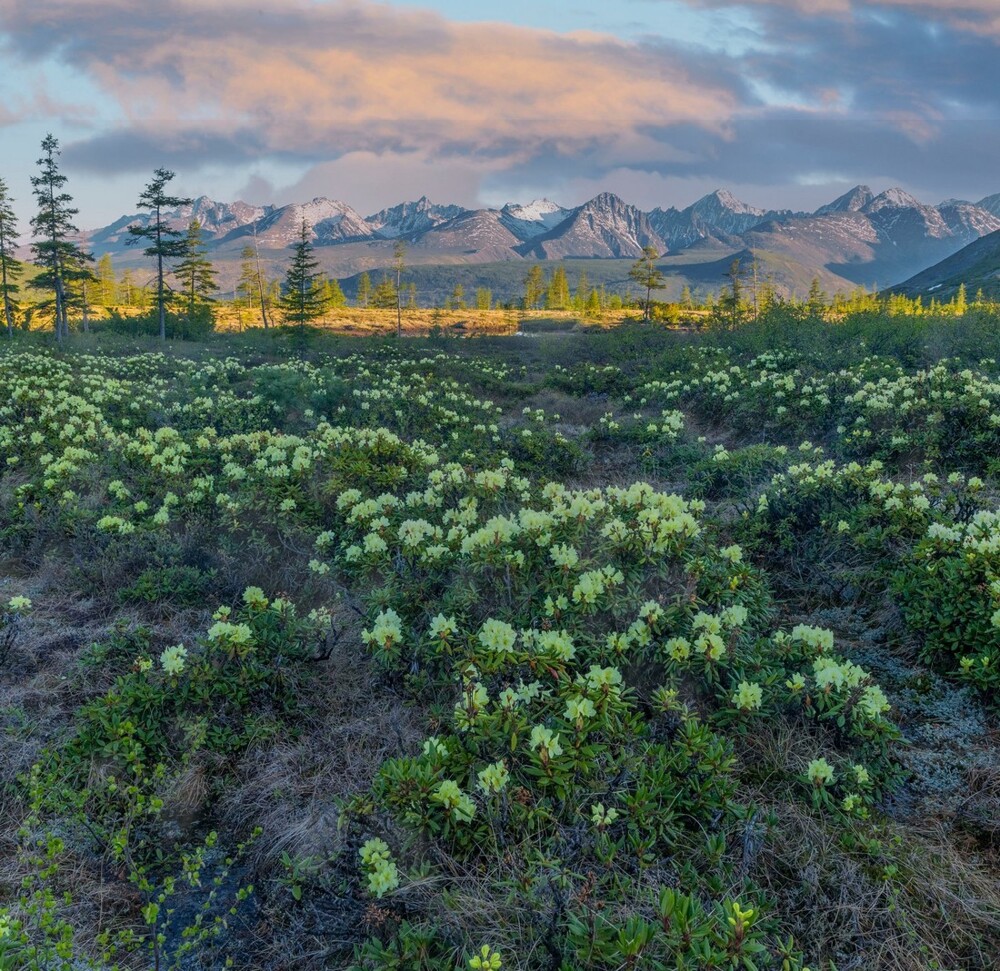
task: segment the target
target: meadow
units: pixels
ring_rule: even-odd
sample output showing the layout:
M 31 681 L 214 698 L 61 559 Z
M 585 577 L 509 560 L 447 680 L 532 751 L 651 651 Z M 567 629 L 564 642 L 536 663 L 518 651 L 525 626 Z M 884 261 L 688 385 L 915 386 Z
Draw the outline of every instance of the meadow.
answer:
M 346 337 L 313 329 L 221 334 L 163 345 L 114 334 L 75 335 L 59 351 L 40 333 L 16 333 L 0 354 L 0 971 L 171 968 L 612 971 L 996 969 L 1000 956 L 1000 316 L 982 306 L 962 316 L 890 317 L 876 310 L 827 321 L 776 314 L 734 329 L 684 333 L 645 323 L 516 337 Z

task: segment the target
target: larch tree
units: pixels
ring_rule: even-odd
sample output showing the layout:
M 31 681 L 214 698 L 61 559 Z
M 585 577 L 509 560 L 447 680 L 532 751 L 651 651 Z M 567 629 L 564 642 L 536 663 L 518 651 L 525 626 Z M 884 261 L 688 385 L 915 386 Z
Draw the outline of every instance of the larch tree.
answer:
M 656 265 L 659 254 L 654 247 L 648 245 L 643 247 L 642 255 L 629 270 L 629 278 L 646 290 L 644 309 L 644 320 L 649 321 L 651 310 L 651 290 L 661 288 L 665 282 L 665 277 Z
M 117 288 L 115 274 L 110 254 L 103 254 L 97 263 L 98 298 L 101 305 L 106 308 L 113 307 L 116 303 L 116 294 Z
M 356 302 L 359 307 L 367 308 L 372 294 L 371 278 L 367 271 L 362 273 L 358 280 L 356 295 Z
M 401 240 L 397 240 L 394 245 L 393 254 L 393 267 L 395 274 L 395 293 L 397 317 L 397 338 L 401 338 L 402 334 L 401 317 L 401 280 L 402 274 L 405 268 L 405 243 Z
M 19 237 L 19 233 L 15 214 L 13 210 L 13 201 L 5 181 L 0 178 L 0 293 L 8 336 L 12 338 L 14 327 L 14 295 L 19 292 L 18 282 L 23 272 L 22 264 L 15 258 L 14 253 Z
M 531 268 L 524 282 L 524 308 L 527 310 L 534 309 L 537 305 L 544 293 L 544 276 L 543 271 L 540 265 L 536 263 Z
M 245 245 L 240 252 L 240 273 L 236 285 L 234 295 L 237 303 L 241 300 L 246 300 L 248 309 L 252 310 L 254 306 L 254 297 L 258 290 L 255 266 L 255 251 L 253 246 Z
M 160 340 L 166 340 L 166 305 L 165 262 L 184 258 L 187 244 L 182 232 L 171 227 L 166 220 L 167 212 L 192 203 L 191 199 L 168 195 L 167 184 L 175 178 L 175 173 L 163 168 L 158 168 L 140 196 L 137 206 L 148 212 L 151 218 L 146 226 L 129 226 L 130 242 L 135 243 L 145 239 L 150 244 L 143 250 L 143 254 L 157 260 L 156 289 Z
M 546 305 L 548 309 L 564 310 L 568 307 L 570 300 L 570 292 L 567 274 L 564 267 L 557 267 L 554 271 L 548 287 Z
M 336 278 L 331 278 L 324 279 L 323 288 L 323 294 L 325 307 L 329 309 L 334 308 L 341 308 L 346 306 L 347 301 L 339 282 Z
M 36 161 L 41 172 L 30 180 L 39 211 L 31 220 L 32 231 L 35 241 L 32 245 L 35 261 L 41 272 L 34 282 L 35 287 L 53 292 L 54 329 L 57 342 L 61 343 L 68 334 L 69 284 L 83 272 L 86 263 L 93 258 L 71 239 L 79 232 L 72 220 L 79 211 L 72 207 L 72 197 L 64 189 L 67 178 L 59 169 L 59 141 L 51 134 L 47 134 L 41 144 L 43 156 Z
M 254 254 L 254 261 L 259 304 L 263 328 L 268 331 L 270 324 L 268 313 L 270 302 L 266 294 L 264 277 L 262 271 L 260 254 L 257 233 L 257 226 L 255 222 L 253 226 Z
M 581 270 L 573 303 L 574 310 L 581 312 L 585 310 L 590 292 L 590 286 L 586 270 Z
M 288 268 L 283 286 L 280 304 L 288 322 L 298 324 L 303 335 L 305 324 L 323 315 L 325 308 L 323 290 L 318 270 L 319 264 L 314 255 L 308 224 L 303 220 L 301 227 L 299 241 L 294 244 L 292 260 Z
M 207 257 L 207 247 L 204 240 L 201 223 L 196 219 L 190 223 L 184 239 L 183 257 L 174 270 L 175 277 L 179 281 L 186 305 L 189 324 L 193 326 L 207 315 L 211 315 L 211 302 L 217 290 L 216 272 L 211 262 Z

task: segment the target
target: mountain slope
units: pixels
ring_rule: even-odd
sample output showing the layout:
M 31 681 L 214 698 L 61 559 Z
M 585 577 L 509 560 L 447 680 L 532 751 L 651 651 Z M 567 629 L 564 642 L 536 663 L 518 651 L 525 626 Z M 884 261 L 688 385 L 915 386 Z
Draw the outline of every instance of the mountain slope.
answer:
M 943 301 L 950 300 L 964 283 L 970 300 L 981 289 L 986 297 L 1000 300 L 1000 229 L 976 240 L 956 253 L 917 274 L 900 284 L 891 288 L 891 292 L 903 294 L 912 297 L 935 297 Z
M 552 229 L 517 247 L 517 252 L 522 256 L 536 259 L 591 258 L 636 258 L 642 255 L 643 247 L 648 245 L 663 253 L 667 244 L 653 229 L 646 214 L 611 193 L 603 193 L 577 209 Z
M 275 211 L 273 206 L 252 206 L 240 201 L 229 204 L 216 202 L 205 196 L 201 196 L 188 205 L 182 206 L 166 215 L 165 221 L 172 229 L 184 231 L 193 220 L 197 219 L 201 224 L 204 237 L 210 243 L 242 228 L 248 227 L 268 217 Z M 153 222 L 149 212 L 124 216 L 106 227 L 84 234 L 83 241 L 95 255 L 120 252 L 133 237 L 128 233 L 128 227 L 132 225 L 147 227 Z
M 546 199 L 532 201 L 526 206 L 507 203 L 500 212 L 501 222 L 518 238 L 525 241 L 552 230 L 566 219 L 571 212 Z
M 433 204 L 425 195 L 415 202 L 406 202 L 382 210 L 364 220 L 375 234 L 386 239 L 413 237 L 459 216 L 468 210 L 456 205 L 441 206 Z

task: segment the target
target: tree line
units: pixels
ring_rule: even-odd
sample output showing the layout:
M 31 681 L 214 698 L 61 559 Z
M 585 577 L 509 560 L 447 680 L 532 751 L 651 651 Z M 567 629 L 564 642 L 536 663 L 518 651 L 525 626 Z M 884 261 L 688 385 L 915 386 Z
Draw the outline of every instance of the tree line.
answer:
M 176 229 L 169 221 L 170 214 L 194 201 L 171 193 L 169 187 L 176 173 L 158 167 L 136 203 L 147 216 L 146 223 L 128 226 L 129 244 L 142 246 L 142 253 L 153 261 L 154 275 L 150 285 L 137 283 L 129 270 L 118 281 L 107 253 L 94 265 L 94 256 L 82 247 L 74 220 L 78 213 L 59 166 L 59 141 L 49 133 L 42 141 L 37 174 L 29 178 L 38 210 L 30 221 L 32 262 L 37 271 L 30 280 L 30 288 L 45 295 L 41 301 L 21 307 L 22 286 L 28 286 L 26 267 L 16 256 L 20 235 L 9 185 L 0 177 L 0 298 L 7 335 L 12 336 L 20 314 L 22 327 L 29 327 L 36 313 L 51 315 L 54 337 L 61 344 L 69 334 L 71 310 L 82 322 L 83 331 L 89 331 L 91 311 L 95 305 L 109 309 L 113 322 L 127 319 L 116 313 L 122 305 L 140 311 L 151 311 L 158 336 L 165 341 L 169 331 L 180 336 L 192 336 L 212 329 L 217 292 L 217 273 L 210 260 L 201 222 L 194 218 L 185 230 Z M 256 239 L 241 252 L 240 276 L 233 296 L 258 312 L 264 329 L 273 325 L 272 310 L 277 305 L 288 323 L 303 324 L 321 315 L 331 306 L 347 303 L 338 283 L 318 273 L 305 220 L 283 283 L 279 286 L 265 278 Z M 397 287 L 403 269 L 402 246 L 396 255 Z
M 128 226 L 129 244 L 139 246 L 155 267 L 153 278 L 141 283 L 129 269 L 118 279 L 107 253 L 98 261 L 79 244 L 72 196 L 66 190 L 67 177 L 59 170 L 59 141 L 49 133 L 42 141 L 37 175 L 29 177 L 38 212 L 30 220 L 34 274 L 28 283 L 26 268 L 16 257 L 19 233 L 9 187 L 0 177 L 0 298 L 6 331 L 11 337 L 20 315 L 22 327 L 30 326 L 35 314 L 50 315 L 56 340 L 62 344 L 69 332 L 71 312 L 88 331 L 94 305 L 105 309 L 107 322 L 129 332 L 146 326 L 164 340 L 170 335 L 192 337 L 205 333 L 213 327 L 218 294 L 217 273 L 210 260 L 202 224 L 194 218 L 184 231 L 171 225 L 170 215 L 194 201 L 169 192 L 175 173 L 158 167 L 136 203 L 146 217 L 146 223 Z M 607 312 L 639 309 L 644 319 L 679 323 L 688 312 L 701 314 L 717 325 L 734 327 L 779 308 L 815 317 L 876 308 L 899 314 L 923 312 L 923 301 L 894 295 L 884 300 L 861 289 L 852 294 L 828 297 L 815 277 L 805 300 L 781 295 L 772 278 L 759 275 L 756 258 L 747 267 L 735 258 L 722 286 L 696 297 L 686 284 L 677 303 L 653 301 L 653 293 L 666 285 L 656 249 L 646 247 L 627 273 L 634 292 L 609 292 L 606 285 L 591 286 L 586 270 L 581 270 L 572 289 L 565 266 L 555 266 L 549 274 L 537 263 L 528 270 L 520 297 L 500 302 L 489 287 L 479 286 L 469 295 L 459 282 L 444 300 L 444 309 L 565 311 L 595 317 Z M 339 282 L 320 272 L 309 227 L 304 219 L 282 282 L 265 275 L 255 232 L 240 254 L 239 275 L 233 291 L 234 307 L 249 310 L 266 330 L 274 325 L 276 309 L 285 323 L 301 327 L 348 302 Z M 404 281 L 406 249 L 402 241 L 395 242 L 392 264 L 376 284 L 366 271 L 357 278 L 356 306 L 395 310 L 397 335 L 402 332 L 402 310 L 417 307 L 416 283 Z M 970 305 L 963 286 L 948 305 L 931 301 L 930 313 L 942 310 L 962 315 Z M 45 295 L 41 301 L 22 305 L 18 296 L 25 285 Z

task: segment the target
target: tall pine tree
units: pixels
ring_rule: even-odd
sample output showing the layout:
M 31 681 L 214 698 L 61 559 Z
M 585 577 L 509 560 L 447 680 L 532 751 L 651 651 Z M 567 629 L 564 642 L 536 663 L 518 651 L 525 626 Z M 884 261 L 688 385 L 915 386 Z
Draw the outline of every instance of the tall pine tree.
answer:
M 23 271 L 22 265 L 14 258 L 14 251 L 19 235 L 12 199 L 6 182 L 0 177 L 0 293 L 8 336 L 12 338 L 14 326 L 14 295 L 20 291 L 17 282 Z
M 179 282 L 186 306 L 189 331 L 204 323 L 210 322 L 212 317 L 211 304 L 213 296 L 217 289 L 216 278 L 217 274 L 208 256 L 200 222 L 196 219 L 190 223 L 184 241 L 184 252 L 183 257 L 174 270 L 175 276 Z
M 166 213 L 181 206 L 190 204 L 192 199 L 170 196 L 165 188 L 176 174 L 163 168 L 155 170 L 153 178 L 145 187 L 137 204 L 140 209 L 148 211 L 152 218 L 147 226 L 129 226 L 130 242 L 135 243 L 143 239 L 151 243 L 143 251 L 144 255 L 155 258 L 157 262 L 157 302 L 160 340 L 166 340 L 166 308 L 165 261 L 184 258 L 186 251 L 186 242 L 181 231 L 171 228 L 166 221 Z
M 323 291 L 318 272 L 319 263 L 314 257 L 309 228 L 303 218 L 299 240 L 293 247 L 293 257 L 288 269 L 282 290 L 281 305 L 287 322 L 298 324 L 303 334 L 305 324 L 321 316 L 325 311 Z
M 51 290 L 53 294 L 54 328 L 57 341 L 61 343 L 68 334 L 69 285 L 83 274 L 85 265 L 92 257 L 70 238 L 79 232 L 72 220 L 79 211 L 71 206 L 72 198 L 64 189 L 67 179 L 59 170 L 59 141 L 49 133 L 41 143 L 43 155 L 37 162 L 41 173 L 30 180 L 38 206 L 38 213 L 30 220 L 35 241 L 32 246 L 36 264 L 42 271 L 33 283 L 37 288 Z

